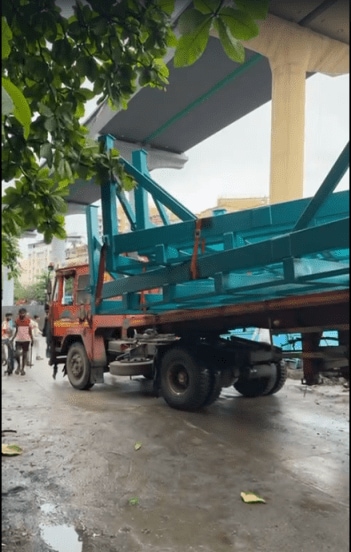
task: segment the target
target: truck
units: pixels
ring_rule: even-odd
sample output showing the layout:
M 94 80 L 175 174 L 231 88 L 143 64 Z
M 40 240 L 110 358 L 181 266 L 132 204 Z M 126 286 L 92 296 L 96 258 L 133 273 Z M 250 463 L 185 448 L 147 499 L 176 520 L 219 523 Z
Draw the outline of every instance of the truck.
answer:
M 54 284 L 49 288 L 50 364 L 56 368 L 60 363 L 72 386 L 79 390 L 89 390 L 96 384 L 103 383 L 105 372 L 114 376 L 141 377 L 151 380 L 155 396 L 162 396 L 170 407 L 194 412 L 214 403 L 224 387 L 232 386 L 245 397 L 270 396 L 283 388 L 288 373 L 281 349 L 273 344 L 254 341 L 235 334 L 235 330 L 251 326 L 268 329 L 271 335 L 298 331 L 302 333 L 305 353 L 304 367 L 306 381 L 311 385 L 318 369 L 318 338 L 325 329 L 339 331 L 342 358 L 348 357 L 349 301 L 349 192 L 333 192 L 349 164 L 349 150 L 346 146 L 314 197 L 232 213 L 214 213 L 212 217 L 198 218 L 154 181 L 147 168 L 147 151 L 134 150 L 131 162 L 121 160 L 125 170 L 137 183 L 130 199 L 116 178 L 101 185 L 101 200 L 103 235 L 99 236 L 98 207 L 89 204 L 86 213 L 89 261 L 86 265 L 61 267 L 56 270 Z M 130 232 L 119 232 L 118 207 L 122 208 L 130 226 Z M 149 211 L 150 197 L 156 206 L 161 224 L 152 223 Z M 107 148 L 113 147 L 114 136 L 101 136 Z M 171 222 L 170 214 L 178 219 Z

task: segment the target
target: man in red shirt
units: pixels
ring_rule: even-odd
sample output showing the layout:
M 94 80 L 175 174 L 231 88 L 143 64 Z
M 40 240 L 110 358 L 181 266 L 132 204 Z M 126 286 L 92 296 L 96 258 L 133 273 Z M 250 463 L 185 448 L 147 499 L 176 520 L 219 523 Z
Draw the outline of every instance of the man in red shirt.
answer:
M 14 339 L 16 347 L 15 352 L 15 356 L 18 363 L 18 366 L 15 372 L 17 374 L 25 375 L 25 367 L 27 363 L 28 357 L 28 353 L 30 344 L 34 345 L 33 344 L 33 338 L 31 326 L 31 322 L 24 307 L 20 308 L 18 313 L 19 315 L 15 322 L 15 330 Z

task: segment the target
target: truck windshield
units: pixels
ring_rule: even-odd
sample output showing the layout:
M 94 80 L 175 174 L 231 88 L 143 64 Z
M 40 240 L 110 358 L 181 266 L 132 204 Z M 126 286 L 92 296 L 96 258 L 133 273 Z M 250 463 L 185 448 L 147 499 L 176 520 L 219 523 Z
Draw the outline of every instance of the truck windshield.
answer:
M 69 274 L 71 275 L 65 276 L 65 277 L 63 281 L 63 295 L 62 304 L 65 305 L 73 305 L 73 295 L 74 279 L 74 275 Z
M 89 274 L 85 274 L 80 276 L 79 276 L 78 280 L 77 291 L 77 303 L 80 304 L 85 304 L 90 303 L 91 297 L 89 290 L 90 282 L 90 276 Z

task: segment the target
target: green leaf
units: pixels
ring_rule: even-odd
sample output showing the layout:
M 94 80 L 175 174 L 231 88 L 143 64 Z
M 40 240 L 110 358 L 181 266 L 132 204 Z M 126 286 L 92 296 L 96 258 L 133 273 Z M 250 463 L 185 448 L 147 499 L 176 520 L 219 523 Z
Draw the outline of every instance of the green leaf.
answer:
M 269 0 L 236 0 L 235 3 L 238 9 L 248 13 L 253 19 L 264 19 L 267 17 L 269 6 Z
M 61 239 L 65 239 L 67 236 L 67 234 L 64 228 L 65 227 L 57 227 L 55 230 L 54 234 L 56 238 Z
M 174 10 L 174 0 L 159 0 L 158 4 L 161 10 L 171 16 Z
M 70 164 L 66 159 L 64 162 L 65 176 L 70 179 L 71 179 L 73 175 Z
M 24 131 L 23 133 L 25 138 L 27 138 L 29 134 L 31 121 L 31 112 L 27 101 L 22 93 L 9 79 L 2 77 L 2 85 L 11 98 L 14 105 L 14 111 L 13 113 L 16 119 L 20 122 L 23 127 Z
M 12 32 L 9 26 L 5 17 L 2 17 L 2 59 L 7 59 L 11 51 L 11 47 L 9 43 L 12 38 Z
M 248 40 L 258 35 L 259 29 L 257 25 L 250 16 L 243 12 L 232 8 L 227 8 L 223 8 L 220 12 L 218 19 L 220 21 L 227 27 L 232 35 L 235 39 L 244 40 Z
M 194 0 L 194 7 L 203 14 L 211 14 L 209 13 L 215 14 L 222 3 L 220 0 Z
M 65 178 L 65 160 L 63 159 L 61 159 L 58 164 L 57 170 L 60 178 Z
M 62 65 L 65 63 L 69 63 L 72 53 L 72 48 L 68 40 L 66 38 L 58 40 L 53 43 L 52 52 L 52 58 Z
M 180 17 L 178 23 L 178 27 L 179 31 L 182 35 L 186 35 L 196 33 L 201 26 L 213 18 L 209 18 L 209 14 L 205 15 L 201 13 L 195 9 L 189 9 L 184 12 Z
M 47 161 L 48 167 L 51 168 L 52 166 L 53 159 L 52 146 L 50 143 L 46 143 L 42 145 L 40 149 L 40 156 L 41 158 L 45 158 Z
M 142 447 L 142 443 L 140 442 L 136 442 L 134 446 L 134 450 L 136 451 L 140 449 Z
M 179 39 L 173 60 L 174 65 L 176 68 L 189 66 L 196 62 L 202 55 L 207 45 L 209 37 L 209 33 L 212 21 L 207 18 L 207 22 L 200 27 L 196 32 L 183 36 Z
M 85 109 L 83 104 L 81 103 L 80 102 L 77 106 L 75 113 L 75 116 L 79 118 L 83 117 L 85 113 Z
M 178 40 L 178 39 L 174 32 L 173 31 L 169 33 L 168 40 L 168 44 L 169 48 L 174 48 L 177 46 Z
M 53 113 L 51 109 L 47 106 L 41 102 L 38 103 L 38 107 L 40 114 L 41 114 L 48 118 L 53 117 Z
M 2 114 L 6 116 L 7 115 L 8 115 L 14 111 L 14 105 L 11 98 L 4 87 L 2 87 Z
M 76 69 L 79 75 L 86 77 L 89 70 L 89 59 L 85 56 L 83 56 L 79 58 L 76 63 Z
M 25 69 L 28 76 L 30 77 L 35 75 L 35 78 L 37 81 L 41 79 L 46 79 L 48 74 L 48 64 L 43 61 L 42 59 L 38 59 L 35 57 L 30 57 L 26 62 Z
M 55 118 L 53 117 L 47 117 L 44 123 L 44 128 L 49 132 L 53 132 L 55 131 L 57 127 L 57 123 Z
M 216 20 L 214 26 L 218 32 L 220 42 L 227 56 L 234 61 L 239 63 L 243 63 L 245 59 L 245 49 L 241 43 L 232 36 L 228 28 L 221 20 Z
M 133 497 L 129 499 L 129 504 L 132 505 L 138 505 L 139 503 L 139 498 L 137 497 Z
M 78 96 L 81 95 L 86 99 L 89 100 L 95 97 L 95 92 L 94 94 L 93 90 L 86 88 L 82 87 L 79 89 Z

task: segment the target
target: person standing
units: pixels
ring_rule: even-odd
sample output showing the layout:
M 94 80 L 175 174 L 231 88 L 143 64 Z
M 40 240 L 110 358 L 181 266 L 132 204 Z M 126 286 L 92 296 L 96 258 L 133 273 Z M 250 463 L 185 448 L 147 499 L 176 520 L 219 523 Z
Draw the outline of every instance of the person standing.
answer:
M 45 316 L 42 334 L 46 339 L 46 356 L 49 360 L 51 356 L 52 338 L 50 324 L 49 316 L 50 308 L 49 304 L 45 304 Z M 54 364 L 53 368 L 53 372 L 52 376 L 54 380 L 56 377 L 58 369 L 57 364 Z
M 17 374 L 25 375 L 25 366 L 27 365 L 28 355 L 30 345 L 33 345 L 33 337 L 31 325 L 31 321 L 27 315 L 27 310 L 23 307 L 19 308 L 18 317 L 15 322 L 15 333 L 13 339 L 15 342 L 15 356 L 18 363 L 17 368 L 15 372 Z
M 39 328 L 39 321 L 40 319 L 38 315 L 34 315 L 33 320 L 31 320 L 31 326 L 33 338 L 33 352 L 35 352 L 35 359 L 38 360 L 43 360 L 43 359 L 39 354 L 39 338 L 42 334 L 42 333 Z
M 12 313 L 9 312 L 5 314 L 5 318 L 2 324 L 2 364 L 8 366 L 6 373 L 11 374 L 13 370 L 13 350 L 11 340 L 15 330 L 14 325 L 12 318 Z

